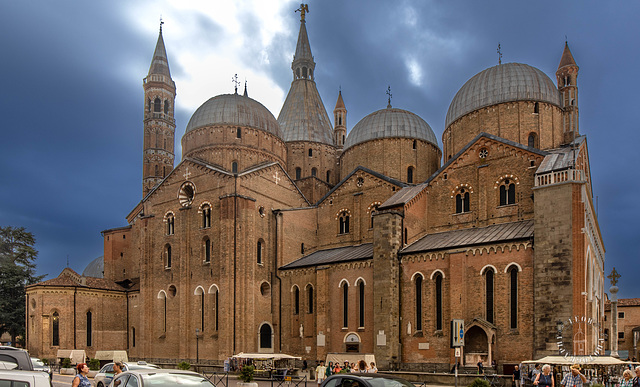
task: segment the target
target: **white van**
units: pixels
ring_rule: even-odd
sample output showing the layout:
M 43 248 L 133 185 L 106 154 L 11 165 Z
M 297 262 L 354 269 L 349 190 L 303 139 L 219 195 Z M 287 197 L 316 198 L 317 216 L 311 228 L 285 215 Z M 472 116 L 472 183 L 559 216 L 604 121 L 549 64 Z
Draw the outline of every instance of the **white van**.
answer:
M 0 370 L 0 386 L 25 387 L 52 387 L 52 384 L 48 374 L 46 372 L 38 371 L 10 370 Z

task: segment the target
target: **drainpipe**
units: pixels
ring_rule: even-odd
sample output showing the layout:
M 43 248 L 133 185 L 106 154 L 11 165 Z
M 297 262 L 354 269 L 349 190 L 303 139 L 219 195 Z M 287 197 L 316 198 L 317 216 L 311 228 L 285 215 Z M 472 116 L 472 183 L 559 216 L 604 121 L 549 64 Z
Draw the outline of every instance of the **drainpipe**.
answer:
M 278 274 L 278 242 L 279 244 L 278 235 L 278 229 L 279 227 L 278 220 L 281 213 L 279 210 L 274 210 L 273 213 L 275 216 L 275 241 L 274 274 L 278 281 L 278 285 L 279 289 L 278 294 L 278 342 L 279 352 L 283 351 L 282 350 L 282 300 L 282 283 L 281 279 Z

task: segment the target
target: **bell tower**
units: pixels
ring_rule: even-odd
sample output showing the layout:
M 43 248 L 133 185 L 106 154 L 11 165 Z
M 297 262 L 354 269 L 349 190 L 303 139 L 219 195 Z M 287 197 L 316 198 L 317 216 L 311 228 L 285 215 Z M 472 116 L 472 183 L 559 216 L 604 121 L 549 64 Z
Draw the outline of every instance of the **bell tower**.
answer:
M 578 93 L 577 80 L 579 67 L 577 65 L 570 50 L 567 42 L 565 42 L 565 46 L 559 66 L 556 73 L 558 88 L 560 92 L 562 100 L 563 118 L 563 144 L 571 143 L 575 137 L 579 136 L 579 122 Z
M 143 175 L 143 197 L 147 195 L 150 191 L 170 173 L 174 166 L 174 144 L 175 130 L 174 105 L 176 94 L 176 88 L 171 76 L 162 33 L 162 22 L 161 20 L 159 35 L 148 74 L 143 80 L 143 85 L 145 96 L 144 108 Z
M 344 103 L 343 99 L 341 95 L 341 91 L 340 90 L 336 105 L 334 109 L 334 143 L 338 149 L 343 149 L 346 136 L 346 126 L 347 110 Z

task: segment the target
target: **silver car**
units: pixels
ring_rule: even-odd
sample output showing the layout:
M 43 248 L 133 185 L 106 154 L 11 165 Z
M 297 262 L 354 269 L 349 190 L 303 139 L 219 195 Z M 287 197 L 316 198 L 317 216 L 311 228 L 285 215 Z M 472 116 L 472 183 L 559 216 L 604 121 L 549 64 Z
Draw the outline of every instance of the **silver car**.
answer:
M 34 370 L 39 371 L 46 372 L 49 376 L 51 380 L 52 378 L 52 371 L 50 367 L 44 364 L 44 363 L 41 359 L 33 357 L 30 357 L 33 367 Z
M 114 379 L 109 387 L 173 387 L 177 385 L 186 385 L 192 387 L 215 387 L 209 380 L 196 372 L 172 369 L 159 369 L 153 370 L 145 369 L 143 370 L 134 370 L 121 373 Z
M 94 383 L 96 387 L 104 387 L 109 386 L 114 376 L 114 372 L 113 367 L 114 363 L 112 362 L 104 365 L 100 370 L 94 377 Z M 150 369 L 159 369 L 159 367 L 153 364 L 147 363 L 143 361 L 138 362 L 123 362 L 123 371 L 133 370 Z

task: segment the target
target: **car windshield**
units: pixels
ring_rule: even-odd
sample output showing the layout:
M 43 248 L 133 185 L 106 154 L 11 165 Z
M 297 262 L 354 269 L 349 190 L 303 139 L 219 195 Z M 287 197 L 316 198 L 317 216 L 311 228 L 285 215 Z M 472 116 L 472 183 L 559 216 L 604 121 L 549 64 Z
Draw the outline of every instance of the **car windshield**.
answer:
M 161 387 L 168 386 L 166 387 L 177 385 L 197 386 L 208 387 L 213 387 L 213 384 L 207 379 L 199 375 L 184 374 L 176 373 L 159 373 L 155 374 L 148 374 L 143 376 L 144 385 L 145 387 L 154 386 Z
M 45 365 L 42 361 L 38 359 L 34 359 L 32 358 L 31 360 L 34 367 L 45 367 Z
M 363 379 L 367 380 L 373 387 L 416 387 L 411 383 L 403 379 L 381 378 L 368 378 L 364 377 Z

